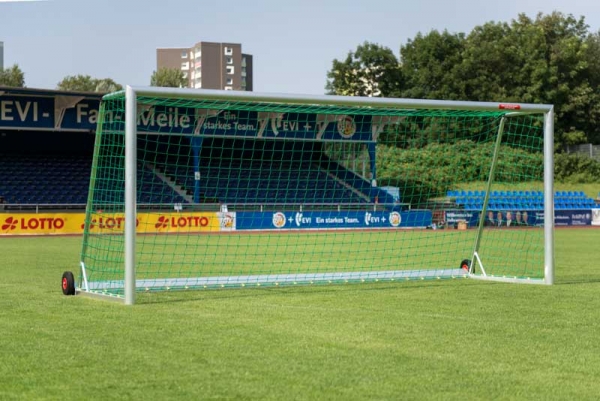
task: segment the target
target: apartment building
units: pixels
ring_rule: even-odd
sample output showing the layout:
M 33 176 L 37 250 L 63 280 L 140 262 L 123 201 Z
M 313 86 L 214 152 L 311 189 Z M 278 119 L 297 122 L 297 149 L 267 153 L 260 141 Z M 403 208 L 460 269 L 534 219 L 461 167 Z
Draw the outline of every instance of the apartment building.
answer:
M 4 44 L 1 40 L 0 42 L 0 71 L 3 70 L 4 66 Z
M 252 55 L 242 53 L 242 44 L 230 43 L 199 42 L 189 48 L 157 48 L 157 68 L 171 68 L 180 69 L 188 81 L 188 87 L 194 88 L 253 91 L 252 71 L 253 59 Z

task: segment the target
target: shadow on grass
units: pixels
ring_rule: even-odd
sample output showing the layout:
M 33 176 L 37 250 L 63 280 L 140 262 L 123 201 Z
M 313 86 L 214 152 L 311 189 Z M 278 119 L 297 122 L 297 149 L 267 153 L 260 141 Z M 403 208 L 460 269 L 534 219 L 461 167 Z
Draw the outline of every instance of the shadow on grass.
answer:
M 357 283 L 341 284 L 316 284 L 312 285 L 257 288 L 239 288 L 192 290 L 177 290 L 169 292 L 141 293 L 137 295 L 137 305 L 144 305 L 193 302 L 220 299 L 238 299 L 277 296 L 285 294 L 305 295 L 324 294 L 343 292 L 359 292 L 413 290 L 419 289 L 445 287 L 449 288 L 459 283 L 462 288 L 463 284 L 471 286 L 508 285 L 504 283 L 499 283 L 460 279 L 444 279 L 442 280 L 414 280 L 405 282 L 389 283 L 375 283 L 361 284 Z
M 555 285 L 561 286 L 562 285 L 568 285 L 589 284 L 593 284 L 600 283 L 600 277 L 580 277 L 576 278 L 563 280 L 559 280 L 555 282 Z

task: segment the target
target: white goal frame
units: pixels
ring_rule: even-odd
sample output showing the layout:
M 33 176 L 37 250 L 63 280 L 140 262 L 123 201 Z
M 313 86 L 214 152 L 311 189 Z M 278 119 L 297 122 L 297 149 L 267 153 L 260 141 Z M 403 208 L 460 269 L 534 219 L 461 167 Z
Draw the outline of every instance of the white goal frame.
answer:
M 506 110 L 506 115 L 501 121 L 495 149 L 494 160 L 497 156 L 505 119 L 514 116 L 526 114 L 544 114 L 544 143 L 543 147 L 544 173 L 544 278 L 538 279 L 486 275 L 484 266 L 478 254 L 479 243 L 484 221 L 480 217 L 480 225 L 471 260 L 471 269 L 466 276 L 477 279 L 519 283 L 541 284 L 550 285 L 554 283 L 554 197 L 553 176 L 554 162 L 553 158 L 554 144 L 554 105 L 458 101 L 427 100 L 309 95 L 271 94 L 235 91 L 203 90 L 192 89 L 127 86 L 125 90 L 125 205 L 124 256 L 125 266 L 124 289 L 124 304 L 129 305 L 135 304 L 136 284 L 136 198 L 137 115 L 138 111 L 137 100 L 138 95 L 150 97 L 231 101 L 279 102 L 309 105 L 321 105 L 380 108 L 415 109 L 430 109 L 490 111 Z M 494 163 L 492 165 L 482 216 L 487 206 L 489 194 L 489 186 L 493 179 Z M 476 264 L 480 273 L 474 274 Z

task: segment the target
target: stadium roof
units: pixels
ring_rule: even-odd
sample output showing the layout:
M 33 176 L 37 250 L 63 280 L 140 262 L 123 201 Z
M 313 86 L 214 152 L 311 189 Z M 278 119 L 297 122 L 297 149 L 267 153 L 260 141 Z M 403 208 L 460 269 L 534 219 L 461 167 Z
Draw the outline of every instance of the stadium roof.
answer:
M 86 98 L 96 99 L 100 100 L 105 93 L 94 92 L 74 91 L 53 90 L 47 89 L 25 88 L 10 87 L 0 86 L 0 96 L 7 95 L 18 95 L 35 96 L 44 97 L 67 96 L 83 96 Z

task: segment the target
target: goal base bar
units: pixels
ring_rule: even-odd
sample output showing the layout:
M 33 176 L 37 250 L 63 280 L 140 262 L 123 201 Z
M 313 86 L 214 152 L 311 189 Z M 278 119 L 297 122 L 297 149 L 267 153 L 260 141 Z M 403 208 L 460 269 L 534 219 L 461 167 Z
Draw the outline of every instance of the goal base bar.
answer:
M 453 278 L 463 278 L 468 276 L 465 270 L 459 269 L 433 269 L 431 270 L 412 270 L 365 272 L 320 273 L 304 274 L 278 274 L 211 277 L 183 278 L 167 278 L 147 280 L 136 280 L 136 289 L 140 291 L 158 289 L 182 289 L 256 286 L 269 286 L 322 283 L 332 283 L 368 281 L 372 282 L 381 281 Z M 124 280 L 113 280 L 115 281 L 88 282 L 89 292 L 100 291 L 123 291 L 124 285 Z
M 124 303 L 124 297 L 110 293 L 104 292 L 100 292 L 88 291 L 81 289 L 77 289 L 75 294 L 95 299 L 105 300 L 113 302 Z
M 506 276 L 483 275 L 475 274 L 467 274 L 468 278 L 485 281 L 500 282 L 508 283 L 525 284 L 548 285 L 552 285 L 549 283 L 547 283 L 545 279 L 541 278 L 516 277 Z

